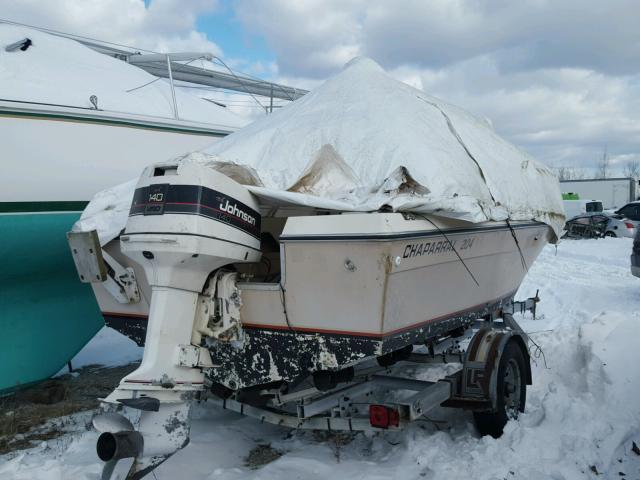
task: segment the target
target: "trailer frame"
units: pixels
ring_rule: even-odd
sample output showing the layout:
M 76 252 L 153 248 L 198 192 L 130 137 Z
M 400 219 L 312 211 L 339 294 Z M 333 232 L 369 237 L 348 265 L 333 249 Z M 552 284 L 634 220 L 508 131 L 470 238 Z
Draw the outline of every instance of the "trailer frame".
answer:
M 242 400 L 234 392 L 227 396 L 208 392 L 201 398 L 228 410 L 269 423 L 301 430 L 361 431 L 401 430 L 438 406 L 461 408 L 478 412 L 495 412 L 498 407 L 498 373 L 502 356 L 509 342 L 515 342 L 527 359 L 523 379 L 528 386 L 532 383 L 528 345 L 528 337 L 513 317 L 515 313 L 531 312 L 535 319 L 537 303 L 541 300 L 537 295 L 522 301 L 512 301 L 474 322 L 461 338 L 471 340 L 465 352 L 455 349 L 461 339 L 451 341 L 436 353 L 433 344 L 427 345 L 427 353 L 409 353 L 398 362 L 413 364 L 434 365 L 450 363 L 460 364 L 460 368 L 453 373 L 435 381 L 419 380 L 398 375 L 395 367 L 374 364 L 370 361 L 359 366 L 353 373 L 351 379 L 329 390 L 321 390 L 312 384 L 302 386 L 292 391 L 282 391 L 277 387 L 260 391 L 261 402 Z M 394 393 L 387 400 L 373 401 L 375 392 Z M 400 391 L 413 392 L 404 398 L 397 398 Z

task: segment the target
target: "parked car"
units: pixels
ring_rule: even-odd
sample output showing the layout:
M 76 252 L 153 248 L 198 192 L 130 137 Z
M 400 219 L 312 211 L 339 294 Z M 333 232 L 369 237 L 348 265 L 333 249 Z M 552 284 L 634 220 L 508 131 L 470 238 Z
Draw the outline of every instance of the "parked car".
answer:
M 636 233 L 636 226 L 630 221 L 624 218 L 620 219 L 617 215 L 609 215 L 602 213 L 588 213 L 576 216 L 568 220 L 565 225 L 565 233 L 562 238 L 572 238 L 576 239 L 581 238 L 621 237 L 628 237 L 633 238 Z
M 635 277 L 640 277 L 640 228 L 638 228 L 635 237 L 632 249 L 631 260 L 631 272 Z
M 636 228 L 640 225 L 640 201 L 635 201 L 627 204 L 614 212 L 618 218 L 624 218 L 628 220 L 633 223 Z

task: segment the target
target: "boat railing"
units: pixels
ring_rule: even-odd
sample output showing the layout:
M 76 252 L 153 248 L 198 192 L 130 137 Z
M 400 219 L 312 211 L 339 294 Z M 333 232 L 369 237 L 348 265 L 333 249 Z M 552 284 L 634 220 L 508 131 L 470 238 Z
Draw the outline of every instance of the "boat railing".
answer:
M 175 125 L 182 124 L 189 127 L 230 133 L 238 127 L 221 124 L 217 124 L 195 120 L 180 118 L 177 119 L 169 115 L 152 115 L 144 113 L 130 112 L 115 110 L 109 110 L 98 108 L 43 102 L 0 98 L 0 110 L 2 110 L 2 102 L 18 105 L 23 105 L 22 109 L 29 109 L 31 106 L 35 111 L 40 107 L 44 108 L 48 107 L 55 108 L 73 109 L 79 113 L 86 114 L 92 114 L 104 118 L 111 118 L 126 121 L 126 120 L 158 123 L 162 125 Z M 74 112 L 66 112 L 71 116 Z
M 95 107 L 85 107 L 73 105 L 61 104 L 31 101 L 0 98 L 0 101 L 5 102 L 27 104 L 43 106 L 50 106 L 57 107 L 70 108 L 82 110 L 99 111 L 103 111 L 102 109 Z

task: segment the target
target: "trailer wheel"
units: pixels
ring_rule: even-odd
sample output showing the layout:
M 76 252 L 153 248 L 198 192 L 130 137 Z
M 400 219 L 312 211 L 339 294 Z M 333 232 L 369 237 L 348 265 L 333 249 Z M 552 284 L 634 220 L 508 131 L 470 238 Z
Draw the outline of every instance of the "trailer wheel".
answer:
M 501 357 L 498 372 L 496 387 L 497 410 L 490 412 L 474 412 L 474 420 L 481 435 L 490 435 L 495 438 L 500 437 L 508 420 L 517 418 L 520 412 L 524 412 L 526 400 L 526 360 L 521 348 L 515 341 L 509 341 Z

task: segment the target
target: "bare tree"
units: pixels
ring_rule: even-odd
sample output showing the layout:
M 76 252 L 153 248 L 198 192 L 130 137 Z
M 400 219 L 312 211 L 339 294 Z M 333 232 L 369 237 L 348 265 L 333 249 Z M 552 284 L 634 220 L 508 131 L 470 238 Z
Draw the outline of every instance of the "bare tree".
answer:
M 571 174 L 571 178 L 575 180 L 584 179 L 585 177 L 585 173 L 584 169 L 578 168 L 573 168 Z
M 585 179 L 585 173 L 584 169 L 577 167 L 567 167 L 563 166 L 554 168 L 556 175 L 560 181 L 575 180 Z
M 570 173 L 570 169 L 566 167 L 559 167 L 555 168 L 555 171 L 559 181 L 563 181 L 572 179 Z
M 602 179 L 607 178 L 609 172 L 610 162 L 609 155 L 608 157 L 607 147 L 605 146 L 602 157 L 599 159 L 597 167 L 597 177 Z
M 628 161 L 624 168 L 624 176 L 627 177 L 636 178 L 640 177 L 640 161 L 636 159 Z

